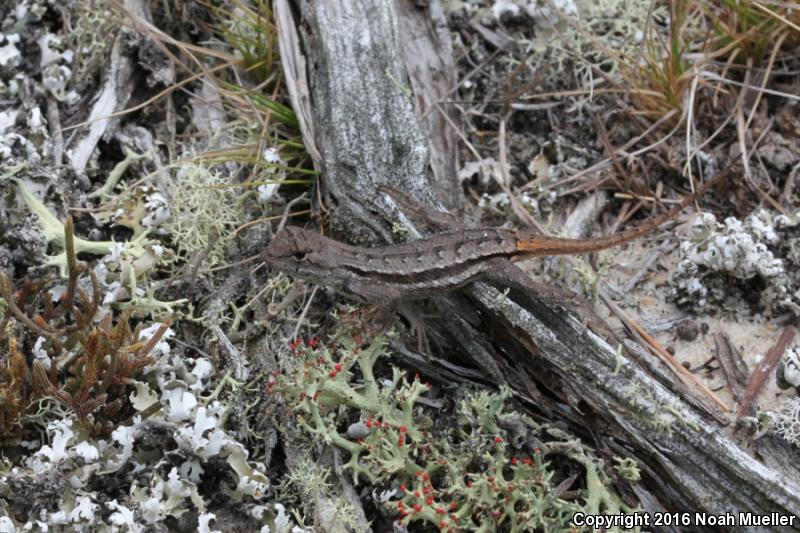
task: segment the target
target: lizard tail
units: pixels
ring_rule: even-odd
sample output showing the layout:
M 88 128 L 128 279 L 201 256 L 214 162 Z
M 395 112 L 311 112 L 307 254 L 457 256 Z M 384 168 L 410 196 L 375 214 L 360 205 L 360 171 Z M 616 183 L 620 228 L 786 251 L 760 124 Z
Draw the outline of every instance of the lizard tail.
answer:
M 728 176 L 739 163 L 735 162 L 724 169 L 702 185 L 694 194 L 686 197 L 673 208 L 647 221 L 632 229 L 616 235 L 592 239 L 575 239 L 521 236 L 517 239 L 516 248 L 520 255 L 528 256 L 567 255 L 594 252 L 625 243 L 638 238 L 656 229 L 662 224 L 678 215 L 680 211 L 693 202 L 722 180 Z

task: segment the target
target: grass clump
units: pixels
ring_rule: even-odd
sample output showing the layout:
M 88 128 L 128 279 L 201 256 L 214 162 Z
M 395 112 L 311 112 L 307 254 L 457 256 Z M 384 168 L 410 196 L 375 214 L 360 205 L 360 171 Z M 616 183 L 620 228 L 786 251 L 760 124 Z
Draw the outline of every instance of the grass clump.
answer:
M 233 75 L 223 72 L 215 76 L 214 82 L 219 88 L 224 104 L 233 120 L 230 129 L 232 140 L 231 146 L 203 155 L 204 159 L 216 162 L 233 162 L 249 166 L 248 184 L 274 192 L 279 184 L 310 184 L 316 172 L 308 169 L 310 162 L 305 152 L 297 117 L 292 109 L 278 98 L 278 94 L 285 94 L 277 42 L 277 31 L 271 10 L 266 1 L 259 0 L 251 4 L 235 0 L 230 9 L 208 5 L 217 22 L 211 29 L 222 45 L 241 61 L 243 72 Z M 262 190 L 262 198 L 270 200 L 272 193 L 265 198 Z
M 269 186 L 281 184 L 309 184 L 315 172 L 308 169 L 310 162 L 304 148 L 297 117 L 282 95 L 286 95 L 277 44 L 277 30 L 271 9 L 265 0 L 250 2 L 235 0 L 224 6 L 208 2 L 204 3 L 214 21 L 208 29 L 214 36 L 212 48 L 196 50 L 198 55 L 205 55 L 215 65 L 203 74 L 204 79 L 212 83 L 218 91 L 230 121 L 226 130 L 229 134 L 228 145 L 202 153 L 198 158 L 208 162 L 240 164 L 249 169 L 246 183 L 241 186 Z M 217 48 L 225 51 L 228 59 L 221 59 Z
M 690 90 L 693 85 L 718 97 L 729 89 L 720 87 L 720 78 L 739 82 L 741 69 L 770 68 L 778 51 L 790 53 L 800 44 L 800 7 L 783 2 L 763 3 L 746 0 L 719 0 L 697 3 L 686 0 L 669 0 L 653 3 L 631 2 L 627 0 L 602 0 L 598 2 L 579 1 L 563 5 L 558 19 L 542 9 L 537 10 L 554 30 L 545 29 L 545 35 L 553 33 L 556 39 L 547 46 L 560 74 L 570 63 L 579 86 L 592 93 L 615 92 L 626 94 L 633 113 L 652 123 L 659 122 L 670 129 L 685 120 L 689 110 L 700 98 Z M 551 74 L 554 80 L 559 74 Z
M 756 2 L 749 0 L 720 0 L 701 5 L 715 35 L 709 44 L 710 48 L 724 52 L 728 62 L 734 62 L 744 65 L 762 65 L 775 47 L 789 51 L 800 45 L 800 5 L 792 5 L 787 2 Z
M 746 0 L 724 0 L 696 3 L 685 0 L 671 0 L 665 2 L 669 17 L 661 24 L 656 20 L 653 30 L 647 34 L 640 59 L 623 57 L 623 79 L 630 88 L 631 102 L 636 111 L 653 122 L 671 113 L 676 118 L 666 123 L 672 125 L 687 118 L 690 106 L 696 106 L 702 100 L 690 90 L 695 83 L 699 91 L 707 91 L 709 95 L 727 91 L 718 83 L 727 79 L 736 82 L 741 69 L 767 68 L 767 77 L 779 50 L 788 52 L 800 43 L 800 9 L 784 3 L 776 3 L 770 6 Z M 732 65 L 740 68 L 729 70 Z
M 663 40 L 658 32 L 650 32 L 644 43 L 644 51 L 641 63 L 626 63 L 621 70 L 626 81 L 632 82 L 631 98 L 637 113 L 653 121 L 669 115 L 681 117 L 693 74 L 701 67 L 701 63 L 687 59 L 691 44 L 686 38 L 691 20 L 689 9 L 690 3 L 686 0 L 674 0 L 669 3 L 667 22 L 667 41 Z M 672 120 L 673 125 L 678 120 Z

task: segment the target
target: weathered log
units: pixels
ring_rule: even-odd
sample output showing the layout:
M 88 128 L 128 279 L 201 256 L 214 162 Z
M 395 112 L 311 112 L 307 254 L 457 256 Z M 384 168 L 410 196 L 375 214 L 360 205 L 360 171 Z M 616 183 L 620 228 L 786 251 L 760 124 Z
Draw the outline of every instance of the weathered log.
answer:
M 593 436 L 604 448 L 636 457 L 646 477 L 636 489 L 644 509 L 720 513 L 752 512 L 800 515 L 800 484 L 754 459 L 725 434 L 722 424 L 702 415 L 643 368 L 587 330 L 561 306 L 529 294 L 515 300 L 486 285 L 475 283 L 463 291 L 492 325 L 496 338 L 466 319 L 430 324 L 446 334 L 466 353 L 478 345 L 484 354 L 502 337 L 505 344 L 489 354 L 495 360 L 483 368 L 487 375 L 501 377 L 523 396 L 545 401 L 541 391 L 547 389 L 552 405 L 541 405 L 542 412 L 557 413 L 578 435 L 591 428 Z M 314 122 L 303 130 L 315 132 L 307 142 L 319 147 L 322 193 L 335 234 L 344 240 L 368 245 L 394 241 L 391 225 L 402 220 L 375 191 L 380 184 L 399 188 L 430 204 L 452 203 L 459 190 L 455 175 L 445 175 L 441 169 L 453 169 L 454 156 L 438 155 L 437 172 L 429 171 L 430 150 L 455 150 L 450 142 L 428 143 L 432 134 L 442 138 L 442 131 L 428 132 L 426 127 L 445 127 L 421 120 L 437 97 L 412 93 L 429 90 L 429 84 L 409 82 L 419 73 L 402 43 L 411 24 L 420 25 L 425 20 L 411 1 L 353 0 L 324 1 L 302 0 L 297 10 L 300 41 L 308 71 L 293 74 L 307 77 L 308 97 L 302 99 L 309 107 L 298 112 Z M 438 69 L 448 62 L 441 53 L 449 47 L 433 42 Z M 443 32 L 421 31 L 415 34 L 437 39 Z M 279 13 L 288 14 L 287 4 L 277 1 Z M 284 62 L 302 64 L 301 58 L 284 58 Z M 754 528 L 765 532 L 780 528 Z M 416 42 L 414 50 L 424 49 Z

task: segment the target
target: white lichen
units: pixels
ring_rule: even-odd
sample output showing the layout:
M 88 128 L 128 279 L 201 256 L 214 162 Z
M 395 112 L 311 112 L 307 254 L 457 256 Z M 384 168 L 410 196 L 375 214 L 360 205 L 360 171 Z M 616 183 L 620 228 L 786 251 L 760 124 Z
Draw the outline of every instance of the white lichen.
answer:
M 4 135 L 10 129 L 14 128 L 17 116 L 19 112 L 18 110 L 11 109 L 0 112 L 0 136 Z
M 198 164 L 186 164 L 179 169 L 169 208 L 172 216 L 161 225 L 171 233 L 178 250 L 187 257 L 200 253 L 207 254 L 213 264 L 222 260 L 226 245 L 239 218 L 237 210 L 237 192 L 229 178 L 220 171 Z
M 774 217 L 766 210 L 759 210 L 742 221 L 729 216 L 721 225 L 711 213 L 705 213 L 695 218 L 690 227 L 690 239 L 681 243 L 682 258 L 671 278 L 671 283 L 677 303 L 702 310 L 710 303 L 719 304 L 736 294 L 736 287 L 746 287 L 748 282 L 755 281 L 759 283 L 752 290 L 759 290 L 763 306 L 767 308 L 777 307 L 793 309 L 797 307 L 797 301 L 791 290 L 796 284 L 792 273 L 794 269 L 776 254 L 784 255 L 791 241 L 791 234 L 794 226 L 787 217 Z
M 769 414 L 772 420 L 771 429 L 774 433 L 778 435 L 794 446 L 800 447 L 800 397 L 793 397 L 784 402 L 780 409 Z
M 28 462 L 28 466 L 35 472 L 41 473 L 52 467 L 56 464 L 64 460 L 68 457 L 67 449 L 75 434 L 71 428 L 72 424 L 72 420 L 58 420 L 49 424 L 48 430 L 51 434 L 51 444 L 42 446 L 33 456 Z
M 19 35 L 14 33 L 10 34 L 0 34 L 0 43 L 4 43 L 0 48 L 0 67 L 16 67 L 21 58 L 21 54 L 16 45 L 19 43 L 20 39 Z
M 282 158 L 279 151 L 276 147 L 268 147 L 262 153 L 262 158 L 266 168 L 261 177 L 262 180 L 267 180 L 270 182 L 258 186 L 257 190 L 258 194 L 258 198 L 261 203 L 268 203 L 274 199 L 282 181 L 286 178 L 286 163 Z
M 134 512 L 129 508 L 117 502 L 117 500 L 111 500 L 105 504 L 108 509 L 114 511 L 109 517 L 109 522 L 115 526 L 123 528 L 132 533 L 137 533 L 145 529 L 136 522 Z
M 686 260 L 713 271 L 727 273 L 739 279 L 748 279 L 758 276 L 769 278 L 780 276 L 785 272 L 783 262 L 773 256 L 767 245 L 776 243 L 777 237 L 772 226 L 763 219 L 768 216 L 763 209 L 750 217 L 744 222 L 732 217 L 726 218 L 723 225 L 717 224 L 714 216 L 708 212 L 696 218 L 691 227 L 693 242 L 685 242 L 680 245 Z
M 796 388 L 800 387 L 800 347 L 795 346 L 786 350 L 781 360 L 777 369 L 778 385 L 782 388 L 794 387 Z

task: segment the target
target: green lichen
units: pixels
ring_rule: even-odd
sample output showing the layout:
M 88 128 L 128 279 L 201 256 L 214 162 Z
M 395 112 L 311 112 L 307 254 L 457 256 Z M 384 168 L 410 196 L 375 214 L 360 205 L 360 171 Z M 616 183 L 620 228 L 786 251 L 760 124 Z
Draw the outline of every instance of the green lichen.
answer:
M 15 179 L 18 193 L 31 212 L 37 216 L 36 223 L 48 243 L 55 245 L 63 250 L 65 246 L 65 231 L 64 224 L 60 221 L 47 209 L 43 203 L 30 192 L 23 181 Z M 120 243 L 113 241 L 90 241 L 77 237 L 73 237 L 76 254 L 86 253 L 93 255 L 107 255 Z M 145 232 L 134 239 L 125 243 L 126 252 L 134 258 L 140 258 L 150 253 L 150 249 L 155 242 L 148 240 Z M 62 276 L 67 276 L 68 266 L 66 251 L 56 255 L 47 257 L 46 264 L 58 267 Z
M 563 431 L 537 423 L 509 409 L 509 390 L 491 393 L 483 391 L 468 395 L 446 419 L 441 413 L 437 423 L 417 402 L 430 388 L 417 377 L 410 381 L 401 370 L 393 367 L 391 379 L 377 380 L 373 370 L 378 359 L 386 354 L 385 339 L 382 335 L 363 345 L 360 340 L 342 336 L 335 345 L 325 345 L 315 338 L 307 344 L 293 342 L 291 362 L 270 380 L 269 393 L 280 397 L 294 414 L 300 426 L 318 440 L 351 454 L 343 469 L 351 474 L 354 481 L 395 489 L 382 503 L 403 525 L 421 521 L 445 531 L 574 531 L 569 519 L 578 511 L 590 514 L 631 512 L 610 488 L 603 461 L 591 456 L 582 444 Z M 552 466 L 554 459 L 570 463 L 583 476 L 579 488 L 566 491 L 554 489 L 564 480 Z M 512 420 L 524 420 L 526 438 L 534 438 L 537 446 L 512 446 L 513 436 L 507 428 Z
M 119 20 L 109 8 L 109 4 L 101 0 L 77 0 L 74 11 L 75 17 L 72 23 L 72 31 L 67 34 L 67 48 L 76 52 L 74 64 L 74 80 L 81 80 L 83 83 L 99 75 L 101 69 L 104 65 L 108 49 L 114 41 L 108 37 L 116 34 L 119 29 Z
M 125 149 L 125 158 L 114 166 L 114 168 L 110 171 L 104 184 L 97 190 L 87 195 L 90 198 L 102 197 L 105 195 L 111 194 L 114 188 L 131 164 L 143 159 L 151 158 L 153 150 L 140 154 L 138 154 L 126 148 Z
M 323 465 L 303 457 L 298 463 L 286 476 L 282 485 L 277 488 L 281 495 L 295 492 L 298 501 L 292 507 L 295 520 L 300 524 L 305 524 L 311 522 L 307 517 L 320 514 L 320 502 L 327 502 L 326 508 L 336 513 L 335 522 L 344 526 L 353 531 L 358 530 L 358 513 L 346 498 L 336 495 L 330 480 L 331 474 L 329 469 Z M 317 531 L 321 524 L 317 524 Z
M 631 458 L 614 457 L 615 464 L 614 467 L 620 477 L 629 481 L 638 482 L 641 478 L 641 473 L 635 460 Z

